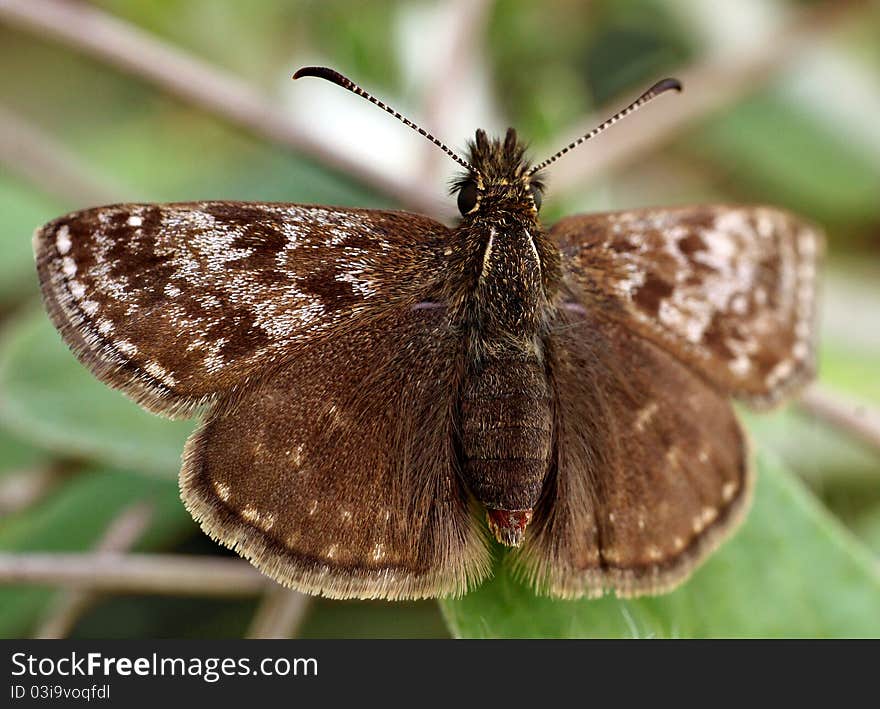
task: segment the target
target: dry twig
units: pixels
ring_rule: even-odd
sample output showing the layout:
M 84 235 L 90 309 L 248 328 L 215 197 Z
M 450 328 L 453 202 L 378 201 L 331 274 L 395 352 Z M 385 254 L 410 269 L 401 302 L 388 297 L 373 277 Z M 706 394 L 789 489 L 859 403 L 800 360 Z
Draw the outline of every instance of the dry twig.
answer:
M 311 598 L 301 593 L 279 586 L 267 590 L 254 616 L 247 634 L 247 638 L 260 639 L 281 639 L 295 637 L 310 604 Z
M 166 554 L 94 553 L 0 553 L 0 583 L 9 584 L 64 585 L 72 588 L 111 593 L 131 593 L 186 596 L 244 597 L 262 593 L 276 583 L 264 576 L 243 560 Z
M 148 504 L 141 501 L 126 508 L 111 522 L 96 548 L 97 553 L 120 552 L 126 551 L 138 541 L 149 526 L 154 509 Z M 64 638 L 68 635 L 82 614 L 97 600 L 98 596 L 90 591 L 80 590 L 67 590 L 51 605 L 44 622 L 36 632 L 35 637 L 42 639 Z
M 869 446 L 876 451 L 880 451 L 880 412 L 863 404 L 848 400 L 837 392 L 832 391 L 823 386 L 816 384 L 805 390 L 798 402 L 798 407 L 805 413 L 822 421 Z
M 0 0 L 0 19 L 13 26 L 51 38 L 103 61 L 121 70 L 143 78 L 182 100 L 250 131 L 278 145 L 285 146 L 314 159 L 326 166 L 351 176 L 411 208 L 430 212 L 436 205 L 436 196 L 424 192 L 419 185 L 396 175 L 380 172 L 368 164 L 355 160 L 329 140 L 307 135 L 291 122 L 278 106 L 242 80 L 163 42 L 150 34 L 91 5 L 50 0 Z

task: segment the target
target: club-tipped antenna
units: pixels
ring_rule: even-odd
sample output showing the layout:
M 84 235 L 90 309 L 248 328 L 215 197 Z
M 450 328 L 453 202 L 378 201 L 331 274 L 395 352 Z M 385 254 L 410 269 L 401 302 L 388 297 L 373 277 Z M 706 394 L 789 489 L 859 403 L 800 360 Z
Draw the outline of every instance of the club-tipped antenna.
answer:
M 669 90 L 682 91 L 682 84 L 674 78 L 666 78 L 657 82 L 629 105 L 586 134 L 580 137 L 547 159 L 531 168 L 528 174 L 531 175 L 545 168 L 562 156 L 579 145 L 596 136 L 612 125 L 628 115 L 634 112 L 653 99 Z
M 335 70 L 325 67 L 308 66 L 300 69 L 292 76 L 294 80 L 308 76 L 321 78 L 338 85 L 366 99 L 392 115 L 399 120 L 429 140 L 437 146 L 461 166 L 474 173 L 478 172 L 473 166 L 450 149 L 443 142 L 414 123 L 393 108 L 373 96 L 349 79 Z

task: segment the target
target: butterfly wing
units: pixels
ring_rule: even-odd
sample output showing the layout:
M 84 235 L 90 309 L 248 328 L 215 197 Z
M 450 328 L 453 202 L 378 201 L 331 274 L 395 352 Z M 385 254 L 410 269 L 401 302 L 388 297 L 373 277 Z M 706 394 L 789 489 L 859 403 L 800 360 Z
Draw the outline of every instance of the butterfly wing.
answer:
M 746 440 L 729 403 L 693 371 L 658 346 L 615 321 L 592 312 L 563 314 L 551 339 L 550 358 L 555 401 L 557 448 L 555 465 L 542 494 L 524 546 L 514 559 L 518 569 L 541 592 L 564 597 L 594 596 L 611 589 L 624 596 L 666 591 L 677 584 L 730 533 L 742 516 L 748 503 L 751 477 Z
M 186 415 L 258 374 L 268 365 L 297 355 L 321 338 L 389 308 L 417 303 L 433 274 L 441 273 L 440 254 L 449 229 L 425 217 L 400 212 L 262 203 L 201 202 L 162 205 L 124 204 L 76 212 L 47 224 L 35 234 L 34 247 L 44 302 L 57 328 L 81 361 L 102 381 L 119 389 L 150 410 L 167 415 Z
M 560 221 L 550 230 L 562 249 L 566 283 L 570 291 L 565 307 L 575 310 L 598 308 L 698 370 L 711 384 L 758 407 L 773 405 L 813 376 L 816 305 L 816 265 L 824 244 L 819 229 L 786 212 L 767 207 L 701 206 L 667 209 L 650 209 L 572 217 Z
M 207 533 L 242 554 L 265 573 L 284 584 L 306 592 L 334 597 L 413 598 L 460 594 L 487 575 L 490 567 L 484 525 L 479 522 L 455 470 L 454 415 L 460 339 L 447 324 L 444 308 L 418 308 L 391 313 L 367 327 L 355 327 L 317 343 L 295 359 L 246 388 L 221 399 L 187 444 L 180 484 L 185 504 Z

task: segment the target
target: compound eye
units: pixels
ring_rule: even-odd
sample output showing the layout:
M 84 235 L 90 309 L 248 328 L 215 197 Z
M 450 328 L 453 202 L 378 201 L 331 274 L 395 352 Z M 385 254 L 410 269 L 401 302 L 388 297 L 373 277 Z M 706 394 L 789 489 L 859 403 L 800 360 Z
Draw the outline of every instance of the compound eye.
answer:
M 543 194 L 541 189 L 534 185 L 530 185 L 529 188 L 536 210 L 540 210 L 542 203 Z
M 457 201 L 458 209 L 462 215 L 466 215 L 476 207 L 478 195 L 477 183 L 473 180 L 469 180 L 463 184 L 458 193 Z

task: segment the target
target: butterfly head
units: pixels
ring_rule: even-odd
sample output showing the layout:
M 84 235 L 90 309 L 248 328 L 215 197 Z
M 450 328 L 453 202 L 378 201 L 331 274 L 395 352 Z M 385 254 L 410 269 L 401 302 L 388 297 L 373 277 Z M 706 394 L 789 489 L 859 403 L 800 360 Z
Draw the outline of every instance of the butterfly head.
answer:
M 516 131 L 510 127 L 503 140 L 498 138 L 489 139 L 484 130 L 477 130 L 474 141 L 469 144 L 469 163 L 472 167 L 453 183 L 453 192 L 457 194 L 458 209 L 465 219 L 480 216 L 502 217 L 506 214 L 520 217 L 519 221 L 535 221 L 541 205 L 544 186 L 539 176 L 532 173 L 530 164 L 525 157 L 525 146 L 518 141 Z

